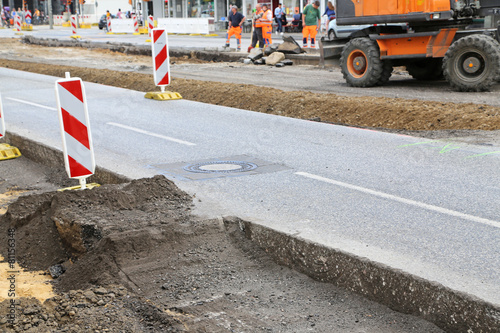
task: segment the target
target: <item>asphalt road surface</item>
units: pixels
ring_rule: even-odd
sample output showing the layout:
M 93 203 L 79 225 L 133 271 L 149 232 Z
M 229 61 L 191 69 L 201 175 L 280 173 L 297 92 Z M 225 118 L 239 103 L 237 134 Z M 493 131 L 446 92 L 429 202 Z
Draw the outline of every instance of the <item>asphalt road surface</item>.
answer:
M 94 84 L 86 83 L 87 94 L 97 164 L 130 177 L 137 178 L 161 173 L 172 179 L 182 188 L 200 199 L 197 213 L 209 216 L 234 215 L 306 239 L 364 257 L 476 296 L 498 306 L 500 302 L 500 186 L 500 147 L 471 145 L 435 140 L 429 140 L 293 119 L 182 100 L 163 102 L 144 99 L 143 93 Z M 0 68 L 0 83 L 7 130 L 57 148 L 61 147 L 54 89 L 55 78 Z M 241 168 L 247 168 L 249 172 L 239 172 Z

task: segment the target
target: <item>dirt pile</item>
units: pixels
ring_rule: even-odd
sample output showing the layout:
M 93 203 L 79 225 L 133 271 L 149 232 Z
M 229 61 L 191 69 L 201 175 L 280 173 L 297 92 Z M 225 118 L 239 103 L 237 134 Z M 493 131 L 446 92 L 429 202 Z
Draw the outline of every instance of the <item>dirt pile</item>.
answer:
M 137 252 L 149 251 L 159 242 L 167 242 L 178 237 L 184 223 L 190 224 L 189 212 L 191 204 L 191 198 L 163 176 L 158 176 L 153 178 L 133 181 L 129 184 L 103 186 L 94 190 L 78 191 L 52 192 L 21 197 L 9 207 L 7 214 L 3 218 L 2 228 L 14 228 L 17 232 L 16 259 L 19 264 L 32 270 L 45 270 L 54 265 L 63 265 L 65 272 L 56 282 L 57 289 L 66 291 L 75 288 L 85 288 L 93 284 L 127 283 L 128 281 L 120 270 L 120 262 L 117 258 L 125 259 Z M 7 230 L 0 237 L 6 243 Z
M 219 82 L 175 78 L 168 89 L 180 93 L 184 99 L 201 102 L 290 117 L 354 126 L 394 130 L 415 131 L 444 130 L 500 130 L 500 108 L 481 104 L 442 103 L 422 100 L 380 97 L 353 97 L 330 94 L 314 93 L 306 91 L 286 91 L 267 87 L 264 94 L 262 87 L 246 84 L 230 84 Z M 81 78 L 85 81 L 147 92 L 159 90 L 153 83 L 152 75 L 125 71 L 67 66 L 0 59 L 0 66 L 8 68 L 60 77 L 64 77 L 64 72 L 71 72 L 72 76 Z M 121 57 L 115 61 L 126 62 Z M 138 56 L 136 56 L 129 61 L 134 62 Z
M 7 228 L 14 228 L 16 236 L 16 258 L 23 267 L 45 270 L 60 264 L 62 274 L 52 282 L 59 295 L 40 303 L 34 299 L 18 298 L 16 322 L 0 321 L 0 331 L 53 332 L 166 332 L 172 331 L 205 332 L 244 331 L 252 332 L 305 331 L 331 332 L 332 328 L 341 331 L 361 331 L 377 326 L 372 332 L 441 332 L 434 325 L 416 318 L 390 311 L 386 308 L 328 284 L 316 282 L 294 271 L 276 265 L 266 253 L 245 237 L 237 220 L 199 220 L 190 214 L 192 199 L 163 176 L 116 185 L 107 185 L 84 191 L 51 192 L 24 196 L 9 206 L 8 212 L 0 220 L 0 244 L 6 244 Z M 0 312 L 6 313 L 10 304 L 8 299 L 0 303 Z M 7 249 L 0 247 L 3 255 Z

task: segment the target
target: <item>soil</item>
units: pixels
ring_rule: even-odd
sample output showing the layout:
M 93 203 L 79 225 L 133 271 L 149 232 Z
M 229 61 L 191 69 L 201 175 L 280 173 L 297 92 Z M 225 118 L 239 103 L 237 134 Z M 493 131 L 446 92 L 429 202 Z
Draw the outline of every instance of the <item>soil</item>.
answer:
M 52 191 L 62 184 L 51 184 L 56 171 L 63 174 L 65 170 L 51 170 L 21 157 L 0 163 L 0 174 L 5 176 L 0 184 L 0 191 L 5 192 L 14 189 L 27 191 L 9 205 L 7 213 L 0 218 L 0 244 L 7 244 L 9 227 L 15 232 L 17 262 L 27 270 L 38 272 L 53 286 L 55 295 L 48 295 L 46 300 L 32 298 L 39 292 L 34 286 L 15 300 L 17 310 L 14 325 L 3 314 L 8 313 L 11 299 L 5 298 L 0 304 L 0 331 L 5 332 L 314 332 L 442 332 L 434 325 L 411 316 L 401 314 L 328 284 L 318 282 L 287 268 L 276 265 L 265 252 L 246 238 L 235 219 L 217 220 L 201 220 L 191 214 L 193 199 L 176 187 L 172 182 L 161 176 L 81 191 Z M 1 245 L 0 253 L 7 258 L 7 246 Z M 27 287 L 18 280 L 16 293 Z M 48 271 L 53 273 L 57 267 L 59 276 L 52 279 Z

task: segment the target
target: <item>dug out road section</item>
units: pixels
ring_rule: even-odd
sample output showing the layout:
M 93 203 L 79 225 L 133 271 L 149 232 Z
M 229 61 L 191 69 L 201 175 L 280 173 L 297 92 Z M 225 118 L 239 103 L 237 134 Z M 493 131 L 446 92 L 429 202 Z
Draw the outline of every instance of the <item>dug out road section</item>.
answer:
M 498 327 L 499 281 L 498 241 L 500 223 L 498 195 L 499 148 L 492 133 L 483 130 L 498 130 L 498 106 L 486 104 L 456 104 L 427 101 L 303 93 L 278 91 L 256 87 L 253 95 L 246 85 L 209 83 L 225 94 L 214 97 L 228 102 L 213 104 L 240 103 L 239 109 L 181 100 L 166 103 L 144 100 L 143 93 L 91 83 L 113 77 L 114 86 L 123 80 L 133 88 L 142 87 L 140 74 L 89 69 L 70 68 L 73 76 L 81 76 L 86 82 L 98 165 L 131 178 L 138 178 L 162 174 L 175 181 L 178 187 L 197 197 L 196 213 L 207 218 L 234 215 L 253 224 L 240 223 L 252 239 L 270 250 L 285 264 L 307 271 L 326 281 L 346 274 L 353 290 L 374 298 L 374 294 L 392 295 L 392 306 L 437 322 L 444 328 L 451 328 L 458 315 L 461 329 L 486 321 L 491 329 Z M 0 83 L 5 110 L 17 110 L 8 114 L 10 132 L 51 147 L 60 147 L 53 89 L 54 77 L 0 69 L 0 76 L 10 78 Z M 268 95 L 287 95 L 283 102 L 294 98 L 292 105 L 309 112 L 309 105 L 316 106 L 314 117 L 296 115 L 296 117 L 357 125 L 353 122 L 324 119 L 330 113 L 360 119 L 370 116 L 370 105 L 386 105 L 375 112 L 380 118 L 360 125 L 370 127 L 384 127 L 386 131 L 420 131 L 435 127 L 445 132 L 423 134 L 427 136 L 440 135 L 440 139 L 424 139 L 276 116 L 264 113 L 282 114 L 287 108 L 274 107 Z M 317 244 L 378 263 L 354 273 L 341 271 L 329 252 L 306 251 L 308 244 Z M 33 72 L 58 71 L 44 74 L 60 76 L 69 67 L 43 66 L 2 59 L 3 67 L 32 68 Z M 210 165 L 218 165 L 226 168 L 249 167 L 248 172 L 192 172 Z M 184 96 L 194 92 L 204 96 L 200 81 L 175 79 L 185 85 Z M 390 125 L 400 119 L 390 116 L 408 117 L 405 111 L 411 111 L 416 120 L 414 127 Z M 446 302 L 455 302 L 452 295 L 460 298 L 462 305 L 474 304 L 473 315 L 460 307 L 441 309 Z M 274 231 L 297 240 L 285 246 L 281 243 L 270 244 Z M 404 271 L 408 280 L 402 283 L 388 273 L 371 276 L 372 269 L 379 272 Z M 247 100 L 255 100 L 255 108 L 268 106 L 259 113 L 244 111 Z M 444 115 L 421 120 L 419 108 L 436 112 Z M 430 285 L 413 284 L 412 276 L 432 281 Z M 467 132 L 467 138 L 443 139 L 443 133 L 454 136 Z M 320 106 L 331 98 L 336 103 L 323 112 Z M 440 304 L 438 294 L 450 298 Z M 473 295 L 482 301 L 471 301 L 467 295 Z M 301 255 L 308 258 L 301 263 Z

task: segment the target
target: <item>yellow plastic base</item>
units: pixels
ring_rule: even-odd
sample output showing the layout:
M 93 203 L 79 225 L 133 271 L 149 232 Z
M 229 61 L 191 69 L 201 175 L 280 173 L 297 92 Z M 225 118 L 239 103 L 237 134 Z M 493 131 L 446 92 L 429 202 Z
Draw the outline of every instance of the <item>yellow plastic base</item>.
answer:
M 16 32 L 15 35 L 25 35 L 21 32 Z
M 91 24 L 87 23 L 83 23 L 85 24 L 80 24 L 80 28 L 85 29 L 89 29 L 91 28 Z
M 71 35 L 70 38 L 77 39 L 81 38 L 81 36 L 79 35 Z
M 140 35 L 140 33 L 138 32 L 134 32 L 133 35 Z
M 69 22 L 66 22 L 62 23 L 62 26 L 65 27 L 70 27 L 71 25 L 71 23 Z
M 142 34 L 148 34 L 148 28 L 146 27 L 141 27 L 143 28 L 139 28 L 139 33 Z
M 0 144 L 0 160 L 4 160 L 16 158 L 20 156 L 21 156 L 21 154 L 18 148 L 11 146 L 8 144 Z
M 33 26 L 31 24 L 27 25 L 28 24 L 23 24 L 21 29 L 24 31 L 31 31 L 33 30 Z
M 201 36 L 205 37 L 217 37 L 220 35 L 216 34 L 205 34 Z
M 151 39 L 148 39 L 144 42 L 150 43 L 151 41 Z
M 115 34 L 112 32 L 107 32 L 106 34 L 111 35 Z
M 175 100 L 182 99 L 182 97 L 179 93 L 175 92 L 172 92 L 166 91 L 164 92 L 147 92 L 145 96 L 145 98 L 157 100 Z
M 82 186 L 78 185 L 76 186 L 75 186 L 59 189 L 56 191 L 60 191 L 73 190 L 80 190 Z M 90 184 L 86 184 L 86 188 L 84 189 L 90 189 L 101 186 L 100 184 L 96 183 L 88 183 Z

